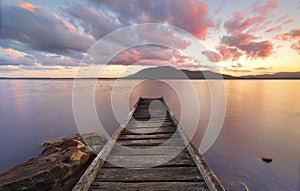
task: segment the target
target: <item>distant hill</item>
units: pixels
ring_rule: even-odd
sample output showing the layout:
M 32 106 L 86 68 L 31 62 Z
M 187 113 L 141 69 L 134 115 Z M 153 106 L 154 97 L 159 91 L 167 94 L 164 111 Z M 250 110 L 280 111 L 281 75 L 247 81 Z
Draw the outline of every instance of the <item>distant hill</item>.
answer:
M 160 66 L 162 67 L 148 68 L 144 69 L 134 74 L 121 78 L 122 79 L 220 79 L 221 75 L 225 79 L 245 79 L 243 80 L 252 79 L 300 79 L 300 71 L 296 72 L 282 72 L 271 74 L 252 75 L 244 76 L 234 76 L 223 74 L 221 74 L 209 71 L 200 71 L 180 70 L 170 66 Z M 37 80 L 72 80 L 76 78 L 46 78 L 26 77 L 0 77 L 0 80 L 11 79 Z M 113 80 L 118 78 L 97 78 L 102 80 Z M 76 79 L 98 79 L 96 78 L 78 78 Z
M 240 77 L 223 74 L 221 74 L 209 71 L 197 71 L 183 70 L 179 70 L 173 67 L 169 66 L 163 66 L 159 67 L 151 68 L 144 69 L 134 74 L 124 77 L 126 79 L 220 79 L 220 76 L 223 76 L 223 79 L 300 79 L 300 72 L 283 72 L 271 74 L 254 75 L 244 76 L 238 76 Z
M 243 76 L 239 78 L 243 79 L 300 79 L 300 72 L 278 72 L 280 73 L 268 74 L 257 75 Z
M 234 77 L 229 75 L 220 74 L 209 71 L 197 71 L 183 70 L 179 70 L 173 67 L 169 66 L 164 66 L 160 67 L 150 68 L 144 69 L 134 74 L 128 76 L 123 78 L 130 79 L 220 79 L 221 75 L 222 75 L 224 79 L 235 79 L 238 77 Z

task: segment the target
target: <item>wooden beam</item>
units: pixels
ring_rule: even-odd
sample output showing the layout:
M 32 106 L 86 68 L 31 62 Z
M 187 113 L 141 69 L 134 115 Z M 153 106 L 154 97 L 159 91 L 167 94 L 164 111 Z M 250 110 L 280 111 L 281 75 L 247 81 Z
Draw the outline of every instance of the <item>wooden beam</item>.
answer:
M 100 152 L 90 165 L 77 183 L 73 188 L 72 191 L 88 191 L 88 190 L 105 162 L 116 142 L 119 138 L 121 134 L 129 122 L 138 105 L 141 101 L 142 100 L 140 97 L 139 99 L 129 114 L 128 119 L 125 125 L 118 128 L 112 137 L 112 139 L 108 141 L 107 142 L 104 146 Z
M 174 115 L 170 110 L 163 97 L 162 100 L 165 104 L 173 122 L 177 128 L 177 130 L 181 136 L 185 144 L 193 159 L 204 179 L 210 191 L 226 191 L 225 189 L 206 161 L 203 156 L 199 153 L 195 146 L 193 145 L 185 134 L 183 130 L 180 126 Z

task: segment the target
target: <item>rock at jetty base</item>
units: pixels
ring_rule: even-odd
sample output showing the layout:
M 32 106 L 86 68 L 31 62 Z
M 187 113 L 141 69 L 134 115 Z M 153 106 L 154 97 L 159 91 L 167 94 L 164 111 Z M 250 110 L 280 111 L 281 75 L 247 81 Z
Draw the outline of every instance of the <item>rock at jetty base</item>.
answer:
M 71 190 L 74 185 L 79 179 L 93 159 L 97 156 L 94 154 L 99 152 L 107 141 L 103 135 L 99 133 L 90 133 L 88 134 L 79 135 L 72 138 L 66 138 L 50 144 L 44 149 L 40 155 L 14 167 L 4 172 L 0 173 L 0 191 L 6 191 L 37 190 L 41 191 L 48 190 Z

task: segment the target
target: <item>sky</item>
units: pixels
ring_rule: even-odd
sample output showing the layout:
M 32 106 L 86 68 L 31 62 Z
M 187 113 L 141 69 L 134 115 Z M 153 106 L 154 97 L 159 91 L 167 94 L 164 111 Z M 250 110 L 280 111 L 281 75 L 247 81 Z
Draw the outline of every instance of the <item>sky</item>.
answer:
M 38 0 L 18 1 L 2 0 L 0 11 L 0 77 L 77 77 L 79 69 L 85 72 L 85 77 L 93 77 L 97 75 L 101 77 L 117 77 L 133 73 L 145 68 L 168 65 L 181 69 L 196 70 L 208 70 L 236 76 L 283 72 L 291 72 L 300 71 L 300 0 L 247 0 L 243 1 L 231 0 L 106 0 L 60 0 L 42 1 Z M 152 23 L 154 27 L 144 27 L 139 25 Z M 99 66 L 102 70 L 99 75 Z M 131 30 L 132 25 L 136 30 Z M 200 43 L 201 47 L 194 44 Z

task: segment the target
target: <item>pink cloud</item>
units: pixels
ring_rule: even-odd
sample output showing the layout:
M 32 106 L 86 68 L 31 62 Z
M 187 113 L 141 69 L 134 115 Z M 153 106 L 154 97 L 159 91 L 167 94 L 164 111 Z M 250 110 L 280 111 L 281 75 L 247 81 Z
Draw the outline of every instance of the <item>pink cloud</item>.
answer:
M 272 54 L 273 48 L 273 44 L 268 40 L 264 41 L 258 42 L 250 42 L 247 44 L 242 44 L 239 46 L 241 50 L 245 51 L 248 57 L 256 59 L 259 58 L 264 58 L 268 57 Z
M 273 38 L 275 39 L 280 40 L 288 40 L 289 38 L 289 33 L 282 33 L 284 34 L 277 35 Z
M 214 62 L 218 62 L 222 61 L 222 56 L 219 54 L 213 51 L 203 51 L 202 54 L 206 56 L 209 60 L 209 61 Z
M 71 23 L 67 22 L 64 21 L 64 25 L 66 26 L 68 30 L 74 33 L 80 34 L 79 33 L 78 31 Z
M 262 30 L 267 33 L 272 32 L 280 31 L 282 25 L 285 25 L 293 21 L 290 19 L 286 21 L 280 26 L 272 26 L 272 23 L 274 23 L 274 19 L 270 19 L 269 12 L 278 7 L 276 1 L 274 0 L 268 0 L 265 4 L 261 5 L 260 6 L 258 0 L 253 6 L 252 12 L 260 13 L 261 14 L 254 16 L 250 17 L 246 17 L 245 13 L 241 11 L 235 12 L 234 12 L 232 17 L 224 23 L 224 27 L 227 31 L 230 34 L 234 35 L 238 35 L 242 33 L 247 33 L 249 34 L 255 32 L 262 31 Z M 276 19 L 276 23 L 277 23 L 286 19 L 287 19 L 288 15 L 284 15 Z
M 257 5 L 258 1 L 254 5 L 253 11 L 256 12 L 260 13 L 261 14 L 265 14 L 277 8 L 278 6 L 276 1 L 274 0 L 267 0 L 266 4 L 265 4 L 261 6 Z
M 150 63 L 154 63 L 150 60 L 154 60 L 159 64 L 159 62 L 167 62 L 171 63 L 176 66 L 189 64 L 193 62 L 193 59 L 188 56 L 182 54 L 178 51 L 163 47 L 159 46 L 139 46 L 137 47 L 132 48 L 123 51 L 113 58 L 110 62 L 110 64 L 131 65 L 136 65 Z M 154 64 L 149 64 L 152 65 Z
M 209 27 L 213 26 L 213 22 L 208 19 L 209 8 L 207 4 L 201 1 L 197 1 L 191 0 L 184 1 L 184 6 L 182 5 L 183 1 L 181 0 L 172 0 L 166 11 L 167 16 L 166 20 L 171 24 L 182 28 L 188 31 L 198 37 L 202 39 L 204 39 L 206 35 L 207 31 Z
M 296 50 L 299 55 L 300 53 L 300 40 L 297 42 L 292 44 L 291 47 L 292 49 Z
M 281 26 L 277 26 L 275 27 L 270 28 L 266 30 L 265 29 L 265 33 L 268 33 L 277 32 L 281 30 Z
M 2 48 L 0 45 L 0 66 L 12 66 L 29 65 L 33 65 L 35 60 L 34 61 L 34 57 L 25 53 L 21 51 L 10 48 Z
M 284 21 L 283 20 L 288 18 L 289 17 L 286 13 L 286 15 L 281 16 L 274 21 L 277 23 Z
M 241 33 L 247 29 L 249 29 L 254 26 L 257 27 L 257 25 L 261 25 L 264 20 L 267 19 L 263 16 L 259 16 L 250 18 L 245 18 L 244 13 L 240 12 L 235 12 L 232 18 L 225 22 L 224 26 L 226 30 L 230 33 L 234 34 L 238 34 Z
M 217 49 L 223 57 L 223 59 L 224 61 L 229 60 L 235 61 L 239 59 L 242 54 L 243 53 L 239 52 L 237 48 L 231 48 L 225 45 L 226 44 L 221 44 Z
M 23 57 L 24 55 L 25 54 L 21 52 L 11 48 L 5 48 L 4 51 L 8 56 L 15 57 Z
M 247 56 L 248 57 L 255 59 L 259 58 L 263 58 L 267 57 L 271 55 L 273 50 L 273 45 L 269 40 L 257 42 L 252 40 L 255 40 L 259 38 L 249 34 L 241 33 L 241 34 L 234 36 L 224 36 L 222 39 L 222 43 L 228 45 L 226 46 L 235 47 L 244 52 Z
M 292 30 L 288 33 L 284 33 L 276 36 L 273 38 L 280 40 L 285 40 L 296 39 L 300 38 L 300 28 L 296 28 Z
M 255 40 L 259 38 L 251 34 L 245 33 L 241 33 L 236 35 L 230 36 L 225 36 L 222 38 L 222 42 L 227 45 L 229 46 L 233 46 L 238 47 L 240 45 L 246 44 L 253 40 Z
M 290 33 L 290 37 L 293 39 L 295 39 L 300 38 L 300 28 L 295 28 L 297 29 L 293 29 Z
M 137 51 L 131 52 L 133 51 L 127 50 L 125 50 L 123 51 L 111 60 L 111 63 L 127 65 L 133 64 L 140 61 L 139 54 L 136 54 Z
M 21 2 L 17 5 L 20 5 L 18 6 L 29 11 L 34 12 L 34 8 L 35 9 L 40 7 L 34 5 L 27 2 Z
M 95 39 L 99 39 L 104 35 L 120 27 L 134 24 L 149 23 L 166 23 L 183 29 L 193 34 L 199 38 L 204 39 L 208 30 L 208 28 L 213 26 L 213 23 L 209 17 L 209 8 L 207 4 L 200 0 L 193 0 L 151 1 L 127 0 L 129 1 L 119 0 L 112 0 L 108 1 L 98 0 L 89 0 L 94 2 L 94 8 L 86 9 L 89 7 L 85 6 L 75 5 L 65 9 L 64 12 L 72 17 L 73 24 L 78 23 L 87 33 L 94 35 Z M 105 15 L 110 18 L 104 18 Z
M 290 20 L 285 20 L 287 21 L 283 22 L 283 25 L 289 24 L 289 23 L 293 22 L 293 19 L 288 19 Z

